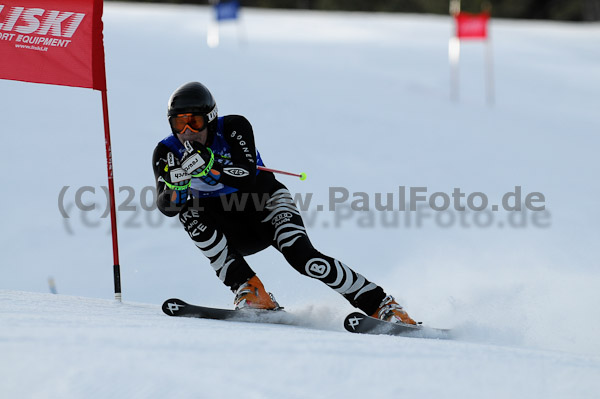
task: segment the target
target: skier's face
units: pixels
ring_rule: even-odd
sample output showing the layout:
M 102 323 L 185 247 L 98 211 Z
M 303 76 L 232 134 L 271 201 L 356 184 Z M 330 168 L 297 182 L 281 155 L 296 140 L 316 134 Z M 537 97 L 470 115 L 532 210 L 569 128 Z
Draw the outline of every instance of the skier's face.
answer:
M 187 125 L 181 132 L 176 135 L 182 144 L 186 141 L 195 141 L 205 145 L 207 140 L 208 133 L 207 131 L 207 127 L 204 127 L 201 131 L 196 131 L 192 129 Z

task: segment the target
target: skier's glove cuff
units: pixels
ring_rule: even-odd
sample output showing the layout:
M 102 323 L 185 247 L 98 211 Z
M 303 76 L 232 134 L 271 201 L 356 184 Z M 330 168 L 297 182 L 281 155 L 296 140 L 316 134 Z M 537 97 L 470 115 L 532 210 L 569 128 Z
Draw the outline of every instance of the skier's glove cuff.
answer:
M 218 170 L 214 169 L 209 169 L 206 174 L 200 177 L 201 180 L 207 184 L 213 186 L 219 183 L 220 178 L 221 174 Z
M 176 205 L 178 206 L 186 203 L 188 198 L 188 190 L 187 188 L 183 190 L 180 190 L 182 189 L 172 191 L 170 201 Z
M 186 182 L 181 182 L 173 184 L 170 183 L 165 180 L 164 182 L 167 187 L 172 190 L 179 191 L 187 191 L 191 184 L 191 180 L 187 180 L 187 184 Z

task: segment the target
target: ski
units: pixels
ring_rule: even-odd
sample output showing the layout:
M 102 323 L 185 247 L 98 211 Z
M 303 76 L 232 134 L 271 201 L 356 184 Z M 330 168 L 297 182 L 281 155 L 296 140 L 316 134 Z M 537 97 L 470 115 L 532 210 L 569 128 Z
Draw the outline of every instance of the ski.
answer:
M 422 338 L 451 339 L 451 330 L 445 329 L 439 329 L 427 327 L 420 325 L 398 324 L 377 319 L 358 312 L 353 312 L 346 317 L 344 321 L 344 326 L 346 330 L 352 333 L 379 335 L 388 335 L 412 337 Z
M 183 317 L 244 322 L 295 325 L 299 321 L 291 314 L 282 310 L 260 310 L 250 309 L 234 310 L 193 305 L 176 298 L 165 300 L 161 308 L 165 314 L 172 317 Z M 379 335 L 389 335 L 424 338 L 445 339 L 451 339 L 450 330 L 432 328 L 419 325 L 397 324 L 384 321 L 370 317 L 358 312 L 353 312 L 344 319 L 344 326 L 346 330 L 352 333 Z
M 283 324 L 294 324 L 294 318 L 288 313 L 282 310 L 260 310 L 250 309 L 234 310 L 193 305 L 176 298 L 172 298 L 165 301 L 162 306 L 163 313 L 173 317 L 184 317 L 208 319 L 260 323 Z

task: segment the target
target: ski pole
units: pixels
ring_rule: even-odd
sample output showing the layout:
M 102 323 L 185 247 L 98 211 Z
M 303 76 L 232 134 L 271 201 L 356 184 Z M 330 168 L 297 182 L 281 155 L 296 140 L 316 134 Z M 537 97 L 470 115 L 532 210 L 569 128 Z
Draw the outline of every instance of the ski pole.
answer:
M 299 174 L 284 171 L 263 167 L 265 166 L 257 166 L 257 169 L 264 171 L 276 173 L 293 176 L 297 177 L 301 180 L 305 180 L 307 177 L 305 173 L 303 172 Z

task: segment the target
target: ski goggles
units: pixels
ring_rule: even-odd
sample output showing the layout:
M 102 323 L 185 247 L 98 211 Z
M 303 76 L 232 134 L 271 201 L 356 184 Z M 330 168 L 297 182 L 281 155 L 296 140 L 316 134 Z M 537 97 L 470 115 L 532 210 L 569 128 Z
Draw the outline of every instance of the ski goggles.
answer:
M 169 117 L 169 121 L 170 125 L 175 132 L 180 133 L 188 126 L 193 132 L 198 132 L 204 129 L 208 125 L 207 117 L 203 115 L 199 114 L 187 113 L 179 114 Z

